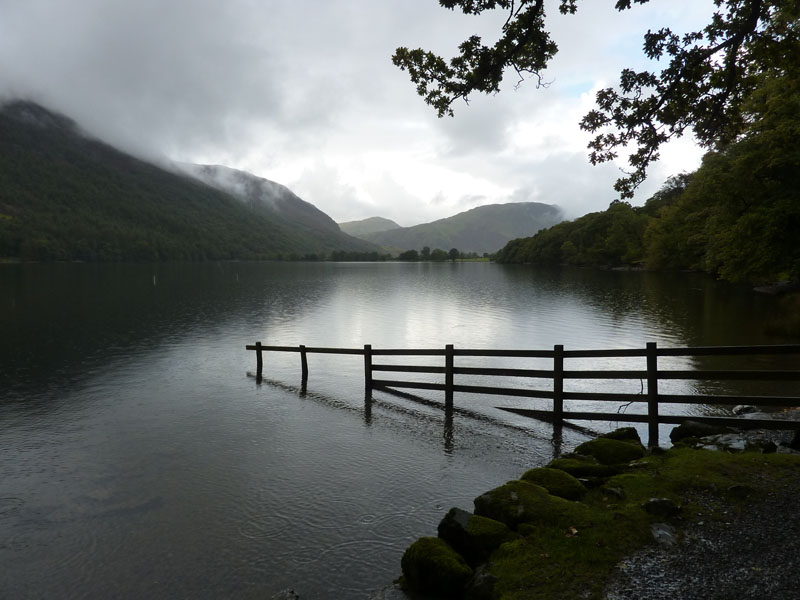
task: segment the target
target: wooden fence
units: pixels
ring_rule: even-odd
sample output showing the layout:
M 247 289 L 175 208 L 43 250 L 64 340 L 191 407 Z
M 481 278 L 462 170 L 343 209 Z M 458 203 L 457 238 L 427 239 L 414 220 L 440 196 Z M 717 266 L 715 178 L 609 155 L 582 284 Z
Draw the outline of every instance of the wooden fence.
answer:
M 563 345 L 557 345 L 551 350 L 496 350 L 456 349 L 452 344 L 440 349 L 378 349 L 366 344 L 363 348 L 335 348 L 296 346 L 267 346 L 258 342 L 245 348 L 256 352 L 257 367 L 256 378 L 260 382 L 263 375 L 263 352 L 298 352 L 301 359 L 301 375 L 304 386 L 308 378 L 307 354 L 363 355 L 365 387 L 368 392 L 374 389 L 419 389 L 445 391 L 445 408 L 452 408 L 454 392 L 548 399 L 552 401 L 552 411 L 511 408 L 502 409 L 518 414 L 548 420 L 559 428 L 565 419 L 615 421 L 648 423 L 649 445 L 658 445 L 658 424 L 678 424 L 689 419 L 721 425 L 755 428 L 786 429 L 800 428 L 800 422 L 777 419 L 747 419 L 728 417 L 702 417 L 659 414 L 659 405 L 669 403 L 713 405 L 729 405 L 746 404 L 758 407 L 800 407 L 800 396 L 760 396 L 742 395 L 664 394 L 659 392 L 659 381 L 670 380 L 716 381 L 723 380 L 745 380 L 779 382 L 800 382 L 800 369 L 779 370 L 663 370 L 658 367 L 658 357 L 754 356 L 800 355 L 800 345 L 659 348 L 655 342 L 647 343 L 644 349 L 594 350 L 565 350 Z M 647 381 L 646 394 L 564 391 L 564 382 L 570 380 L 600 380 L 605 379 Z M 536 358 L 552 360 L 552 369 L 484 368 L 454 366 L 456 357 Z M 552 390 L 456 384 L 456 375 L 545 379 L 552 380 Z M 565 370 L 565 360 L 572 359 L 626 358 L 645 357 L 646 370 Z M 564 411 L 564 400 L 607 401 L 626 403 L 646 402 L 647 413 Z M 386 356 L 444 356 L 444 366 L 393 365 L 377 363 L 374 359 Z M 375 373 L 408 373 L 444 375 L 444 383 L 437 383 L 375 378 Z

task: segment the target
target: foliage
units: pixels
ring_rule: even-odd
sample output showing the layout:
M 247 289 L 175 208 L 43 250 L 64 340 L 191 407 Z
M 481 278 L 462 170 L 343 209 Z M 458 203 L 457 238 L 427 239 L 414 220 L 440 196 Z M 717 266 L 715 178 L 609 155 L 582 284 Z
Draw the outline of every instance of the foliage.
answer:
M 760 84 L 742 108 L 749 123 L 746 135 L 723 150 L 708 152 L 697 172 L 673 177 L 642 207 L 636 208 L 616 201 L 604 212 L 590 214 L 539 232 L 535 237 L 511 241 L 495 258 L 500 262 L 519 262 L 603 266 L 643 264 L 652 269 L 701 270 L 730 281 L 760 283 L 800 279 L 800 156 L 800 40 L 786 47 L 787 66 L 764 73 Z
M 495 261 L 503 263 L 534 263 L 613 267 L 640 263 L 643 257 L 643 235 L 649 219 L 642 209 L 635 208 L 626 202 L 614 201 L 606 211 L 588 214 L 573 221 L 561 223 L 538 233 L 533 237 L 514 240 L 496 254 Z
M 612 160 L 629 146 L 634 148 L 627 158 L 632 171 L 614 184 L 623 198 L 631 198 L 636 187 L 644 180 L 648 166 L 659 157 L 660 145 L 690 129 L 704 147 L 720 149 L 743 136 L 748 122 L 747 101 L 765 71 L 782 68 L 787 60 L 787 48 L 797 41 L 800 8 L 795 0 L 715 0 L 716 10 L 704 29 L 680 35 L 667 28 L 645 33 L 643 52 L 648 59 L 667 63 L 661 71 L 622 69 L 619 88 L 606 88 L 596 93 L 596 108 L 582 118 L 580 128 L 596 134 L 589 145 L 592 164 Z M 499 40 L 492 46 L 485 45 L 479 36 L 471 36 L 459 46 L 459 55 L 448 61 L 428 50 L 399 47 L 393 56 L 393 63 L 408 72 L 419 93 L 441 116 L 453 114 L 453 103 L 458 99 L 467 100 L 472 92 L 497 93 L 507 69 L 517 74 L 520 82 L 527 76 L 533 76 L 537 86 L 544 85 L 542 72 L 558 50 L 547 29 L 544 0 L 439 0 L 442 6 L 475 15 L 498 9 L 508 12 Z M 575 14 L 579 0 L 559 0 L 560 13 Z M 650 0 L 616 0 L 615 7 L 619 12 Z
M 413 250 L 408 250 L 402 253 L 398 256 L 398 260 L 405 261 L 415 261 L 419 260 L 419 251 L 411 249 Z
M 647 265 L 653 268 L 675 268 L 704 270 L 731 281 L 769 282 L 800 277 L 800 166 L 800 77 L 800 54 L 795 46 L 794 73 L 788 68 L 782 73 L 765 81 L 747 104 L 753 122 L 749 134 L 741 141 L 720 152 L 709 153 L 685 190 L 671 206 L 664 207 L 646 231 Z

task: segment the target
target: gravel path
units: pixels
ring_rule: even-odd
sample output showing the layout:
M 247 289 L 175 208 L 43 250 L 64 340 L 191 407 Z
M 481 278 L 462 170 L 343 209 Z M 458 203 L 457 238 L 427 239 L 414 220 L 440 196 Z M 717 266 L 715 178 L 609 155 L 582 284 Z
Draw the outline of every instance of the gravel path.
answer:
M 612 576 L 606 591 L 606 600 L 800 600 L 800 480 L 787 479 L 776 489 L 770 491 L 765 499 L 757 501 L 741 512 L 732 509 L 724 521 L 711 519 L 698 521 L 683 529 L 683 539 L 677 546 L 648 548 L 623 561 Z

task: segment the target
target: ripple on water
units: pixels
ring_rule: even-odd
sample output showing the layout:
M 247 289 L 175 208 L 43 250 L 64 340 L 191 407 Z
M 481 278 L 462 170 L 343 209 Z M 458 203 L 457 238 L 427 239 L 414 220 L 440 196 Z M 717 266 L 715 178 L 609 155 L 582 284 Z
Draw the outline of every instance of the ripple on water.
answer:
M 254 540 L 260 540 L 274 538 L 279 536 L 292 527 L 293 523 L 291 519 L 287 516 L 276 513 L 265 513 L 250 517 L 238 527 L 238 533 L 243 537 Z
M 13 497 L 6 497 L 4 498 L 0 498 L 0 515 L 12 512 L 16 510 L 24 504 L 24 502 L 22 499 Z

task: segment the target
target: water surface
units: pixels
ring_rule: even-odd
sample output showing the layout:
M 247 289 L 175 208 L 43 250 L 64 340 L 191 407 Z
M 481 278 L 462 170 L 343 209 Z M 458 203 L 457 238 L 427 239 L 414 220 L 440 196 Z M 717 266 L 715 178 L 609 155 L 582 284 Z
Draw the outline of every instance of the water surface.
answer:
M 246 374 L 256 368 L 254 355 L 243 348 L 248 343 L 350 347 L 444 347 L 547 349 L 558 343 L 573 349 L 643 347 L 648 340 L 667 346 L 788 342 L 763 333 L 775 300 L 699 276 L 537 269 L 486 264 L 213 263 L 137 265 L 0 265 L 0 563 L 0 596 L 13 598 L 172 598 L 265 597 L 291 587 L 305 598 L 365 598 L 397 576 L 402 551 L 415 537 L 434 534 L 439 519 L 451 505 L 471 509 L 473 497 L 551 459 L 555 447 L 548 426 L 500 411 L 495 406 L 547 407 L 545 401 L 456 395 L 456 414 L 445 416 L 440 395 L 432 392 L 414 400 L 377 392 L 365 399 L 361 357 L 310 356 L 308 388 L 301 390 L 298 354 L 267 355 L 263 385 Z M 688 390 L 728 392 L 725 383 L 674 382 Z M 563 445 L 568 448 L 583 439 L 579 431 L 565 430 Z M 605 383 L 636 394 L 639 381 Z M 705 366 L 675 359 L 676 369 Z M 517 381 L 518 386 L 547 386 L 546 382 Z

